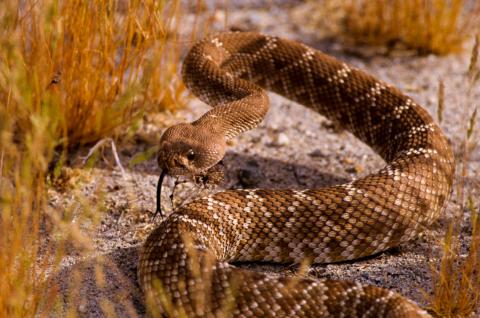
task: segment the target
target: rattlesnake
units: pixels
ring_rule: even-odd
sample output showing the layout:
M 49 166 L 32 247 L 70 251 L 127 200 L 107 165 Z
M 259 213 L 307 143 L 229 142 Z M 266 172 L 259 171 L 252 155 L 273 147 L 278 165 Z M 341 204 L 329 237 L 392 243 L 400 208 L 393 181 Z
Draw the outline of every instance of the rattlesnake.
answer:
M 219 162 L 225 154 L 227 141 L 260 123 L 269 108 L 265 88 L 315 110 L 345 128 L 376 151 L 388 163 L 384 168 L 365 177 L 340 185 L 320 189 L 290 190 L 249 189 L 220 192 L 188 204 L 169 215 L 147 239 L 140 254 L 138 273 L 139 280 L 153 308 L 166 315 L 264 317 L 428 317 L 427 313 L 399 294 L 380 288 L 352 282 L 279 277 L 235 267 L 229 263 L 236 261 L 260 261 L 282 263 L 329 263 L 356 259 L 381 252 L 411 239 L 438 219 L 450 194 L 454 171 L 454 159 L 448 140 L 425 110 L 398 90 L 353 67 L 300 43 L 256 33 L 241 32 L 220 34 L 203 40 L 194 45 L 185 59 L 183 67 L 183 79 L 192 92 L 214 108 L 192 123 L 183 123 L 167 129 L 160 141 L 159 165 L 171 175 L 194 175 L 204 172 Z

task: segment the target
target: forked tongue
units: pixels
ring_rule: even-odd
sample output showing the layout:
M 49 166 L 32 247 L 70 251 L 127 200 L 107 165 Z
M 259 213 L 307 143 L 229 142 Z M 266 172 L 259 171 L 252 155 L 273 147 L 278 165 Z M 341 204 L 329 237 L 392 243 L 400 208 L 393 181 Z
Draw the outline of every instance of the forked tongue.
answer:
M 165 177 L 167 174 L 167 170 L 165 169 L 163 169 L 160 175 L 157 186 L 157 190 L 156 207 L 156 211 L 154 215 L 154 219 L 159 213 L 162 218 L 163 216 L 163 214 L 161 210 L 161 194 L 163 181 Z

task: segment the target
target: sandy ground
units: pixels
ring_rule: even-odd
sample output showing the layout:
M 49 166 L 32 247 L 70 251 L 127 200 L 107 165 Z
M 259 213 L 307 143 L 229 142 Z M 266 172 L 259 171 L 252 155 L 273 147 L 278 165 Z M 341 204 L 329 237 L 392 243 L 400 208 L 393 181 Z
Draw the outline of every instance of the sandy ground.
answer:
M 139 247 L 149 233 L 161 219 L 152 220 L 152 213 L 155 209 L 155 188 L 159 172 L 154 157 L 132 167 L 127 164 L 137 154 L 152 148 L 166 127 L 178 122 L 193 120 L 209 108 L 193 98 L 188 108 L 176 114 L 162 114 L 149 117 L 133 142 L 118 145 L 121 159 L 127 169 L 125 177 L 108 160 L 99 160 L 92 169 L 83 168 L 76 164 L 70 173 L 81 177 L 73 178 L 79 195 L 96 200 L 100 189 L 105 189 L 105 203 L 99 227 L 93 227 L 86 210 L 80 204 L 74 212 L 74 220 L 80 228 L 94 243 L 94 248 L 86 254 L 81 248 L 72 245 L 63 261 L 63 270 L 56 276 L 69 307 L 83 317 L 103 317 L 110 307 L 121 317 L 144 316 L 145 310 L 142 295 L 136 281 L 136 266 Z M 367 147 L 347 132 L 337 130 L 323 117 L 272 93 L 270 113 L 260 127 L 239 137 L 231 147 L 224 160 L 227 172 L 226 182 L 218 189 L 255 187 L 292 188 L 320 187 L 347 181 L 374 171 L 382 166 L 382 160 Z M 446 106 L 442 126 L 459 154 L 461 141 L 464 137 L 468 115 L 480 94 L 480 89 L 472 90 L 470 98 L 466 97 L 465 73 L 469 60 L 468 53 L 446 57 L 426 56 L 420 57 L 406 53 L 383 57 L 368 49 L 347 47 L 332 40 L 320 39 L 315 31 L 302 26 L 302 15 L 296 6 L 300 1 L 272 1 L 244 1 L 232 1 L 228 17 L 229 26 L 251 29 L 299 40 L 368 71 L 405 91 L 426 108 L 436 118 L 438 79 L 444 79 L 446 88 Z M 313 266 L 309 274 L 321 278 L 354 280 L 392 289 L 405 295 L 422 305 L 426 304 L 425 296 L 432 291 L 432 266 L 436 266 L 441 250 L 441 238 L 457 204 L 451 199 L 445 215 L 428 231 L 414 241 L 371 258 L 342 264 L 319 265 Z M 466 181 L 467 191 L 474 191 L 474 184 L 480 182 L 480 151 L 472 153 Z M 57 209 L 63 209 L 79 198 L 66 191 L 51 191 L 51 206 Z M 178 187 L 176 205 L 201 195 L 192 188 L 192 184 L 183 184 Z M 255 270 L 278 271 L 281 267 L 256 264 L 246 264 Z M 214 29 L 223 30 L 224 14 L 220 10 L 215 16 Z M 163 201 L 165 211 L 172 211 L 167 190 Z M 88 149 L 83 149 L 71 160 L 78 163 L 80 155 L 85 155 Z M 468 214 L 466 214 L 463 231 L 468 234 Z M 104 148 L 105 156 L 112 162 L 109 148 Z M 102 266 L 106 269 L 102 275 L 98 268 Z M 468 243 L 463 237 L 462 244 Z

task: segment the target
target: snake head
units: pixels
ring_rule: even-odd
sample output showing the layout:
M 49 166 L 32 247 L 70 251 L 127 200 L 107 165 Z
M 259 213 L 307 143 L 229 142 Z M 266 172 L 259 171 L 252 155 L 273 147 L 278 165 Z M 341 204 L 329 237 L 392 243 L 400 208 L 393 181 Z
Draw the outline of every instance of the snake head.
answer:
M 158 156 L 158 161 L 161 172 L 157 186 L 157 206 L 155 216 L 159 213 L 162 217 L 161 204 L 161 191 L 164 178 L 167 174 L 172 176 L 185 175 L 194 177 L 204 175 L 210 169 L 222 160 L 224 156 L 226 148 L 226 144 L 225 137 L 220 134 L 216 134 L 207 127 L 202 127 L 187 123 L 183 123 L 171 127 L 166 130 L 162 136 L 160 142 L 160 148 Z
M 223 159 L 226 149 L 226 144 L 225 137 L 219 134 L 214 133 L 206 127 L 197 126 L 187 123 L 183 123 L 171 127 L 166 130 L 161 138 L 158 159 L 159 166 L 163 171 L 167 171 L 169 175 L 174 176 L 182 175 L 195 176 L 203 173 L 215 165 Z

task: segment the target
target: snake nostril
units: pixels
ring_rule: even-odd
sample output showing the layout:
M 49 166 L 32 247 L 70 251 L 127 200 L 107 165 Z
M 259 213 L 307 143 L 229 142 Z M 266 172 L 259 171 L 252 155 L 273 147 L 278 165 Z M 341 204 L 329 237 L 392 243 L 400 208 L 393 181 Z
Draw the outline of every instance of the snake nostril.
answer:
M 185 169 L 186 169 L 186 166 L 183 161 L 179 158 L 176 158 L 172 161 L 174 161 L 174 165 L 175 167 L 179 167 Z
M 172 168 L 176 166 L 176 160 L 175 160 L 172 158 L 170 158 L 167 162 L 169 168 Z

